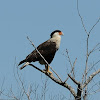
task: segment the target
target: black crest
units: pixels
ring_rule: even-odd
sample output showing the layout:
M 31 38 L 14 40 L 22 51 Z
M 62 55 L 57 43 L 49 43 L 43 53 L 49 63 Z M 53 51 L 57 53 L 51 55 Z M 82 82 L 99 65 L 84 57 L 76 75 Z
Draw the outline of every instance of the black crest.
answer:
M 52 32 L 50 36 L 51 36 L 52 39 L 53 34 L 57 32 L 62 32 L 60 30 L 56 30 Z

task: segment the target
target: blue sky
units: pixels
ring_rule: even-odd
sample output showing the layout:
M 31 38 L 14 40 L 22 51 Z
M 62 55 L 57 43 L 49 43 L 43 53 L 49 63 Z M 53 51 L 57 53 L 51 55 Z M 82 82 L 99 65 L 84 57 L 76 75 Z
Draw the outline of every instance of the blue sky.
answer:
M 62 53 L 66 54 L 66 50 L 67 48 L 71 59 L 73 63 L 76 57 L 78 59 L 76 65 L 76 74 L 77 78 L 76 79 L 81 81 L 82 74 L 85 67 L 86 45 L 86 34 L 83 28 L 79 17 L 77 11 L 77 4 L 76 0 L 62 0 L 64 1 L 58 0 L 0 0 L 0 52 L 0 81 L 4 81 L 2 80 L 5 79 L 4 86 L 5 87 L 7 88 L 6 92 L 12 85 L 13 87 L 17 91 L 16 85 L 16 80 L 15 80 L 13 72 L 15 67 L 14 68 L 15 59 L 16 57 L 16 63 L 18 63 L 26 57 L 34 48 L 30 44 L 26 37 L 29 36 L 36 46 L 50 38 L 50 33 L 55 30 L 57 29 L 61 30 L 64 34 L 62 38 L 60 49 L 56 54 L 54 60 L 51 64 L 52 68 L 61 76 L 62 80 L 66 80 L 67 73 L 70 69 L 70 66 L 68 60 Z M 100 16 L 100 1 L 98 0 L 93 1 L 89 0 L 79 0 L 79 9 L 84 21 L 84 23 L 88 31 L 90 30 L 92 26 L 93 26 Z M 41 73 L 37 71 L 29 66 L 26 67 L 28 68 L 26 68 L 21 71 L 19 70 L 20 75 L 21 74 L 22 78 L 27 86 L 30 84 L 35 83 L 40 85 L 40 87 L 43 85 L 41 81 Z M 100 43 L 100 23 L 98 23 L 92 32 L 89 42 L 89 50 L 93 48 L 99 41 Z M 49 80 L 48 93 L 52 93 L 52 91 L 55 95 L 60 93 L 61 92 L 67 97 L 69 98 L 69 91 Z M 89 64 L 98 60 L 99 58 L 100 52 L 98 52 L 91 56 L 91 58 Z M 43 66 L 42 66 L 37 63 L 35 63 L 35 65 L 43 69 L 45 67 Z M 100 93 L 96 93 L 98 94 L 96 95 L 89 96 L 93 98 L 90 100 L 94 100 L 94 96 L 95 97 L 100 94 Z M 45 75 L 42 74 L 43 78 L 44 79 L 45 79 Z M 71 80 L 67 83 L 72 84 Z

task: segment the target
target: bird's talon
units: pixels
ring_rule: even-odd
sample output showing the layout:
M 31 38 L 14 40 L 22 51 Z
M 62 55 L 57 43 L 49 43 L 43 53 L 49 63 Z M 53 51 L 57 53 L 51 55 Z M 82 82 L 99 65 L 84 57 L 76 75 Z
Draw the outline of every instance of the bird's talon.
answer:
M 49 75 L 53 75 L 53 74 L 51 71 L 47 71 L 47 72 Z
M 45 69 L 42 70 L 45 71 L 47 74 L 52 75 L 54 74 L 50 71 L 48 71 Z

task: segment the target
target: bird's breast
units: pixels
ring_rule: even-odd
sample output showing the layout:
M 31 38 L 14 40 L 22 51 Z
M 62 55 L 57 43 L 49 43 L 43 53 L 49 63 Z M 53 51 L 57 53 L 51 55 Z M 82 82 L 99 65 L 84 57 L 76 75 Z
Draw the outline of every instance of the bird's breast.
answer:
M 55 37 L 50 39 L 51 42 L 55 42 L 56 44 L 56 49 L 59 49 L 61 40 L 61 37 Z

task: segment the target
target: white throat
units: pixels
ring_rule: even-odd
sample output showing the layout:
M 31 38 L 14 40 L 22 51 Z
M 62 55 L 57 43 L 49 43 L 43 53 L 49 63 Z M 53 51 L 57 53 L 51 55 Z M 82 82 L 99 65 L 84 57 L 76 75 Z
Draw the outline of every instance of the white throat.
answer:
M 61 40 L 61 36 L 58 35 L 58 36 L 53 37 L 49 40 L 56 43 L 56 48 L 59 49 Z

